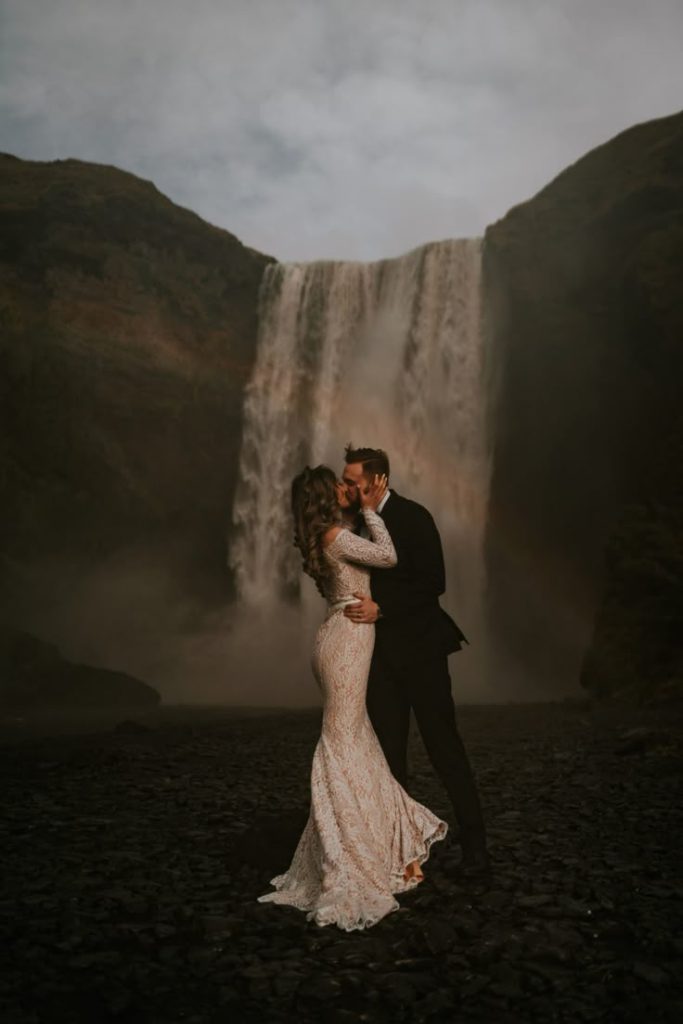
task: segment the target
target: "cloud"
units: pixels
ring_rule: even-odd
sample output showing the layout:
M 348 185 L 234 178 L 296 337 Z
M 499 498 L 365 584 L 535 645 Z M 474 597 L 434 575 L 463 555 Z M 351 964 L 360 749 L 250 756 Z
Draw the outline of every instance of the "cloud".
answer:
M 476 235 L 589 149 L 634 123 L 676 111 L 683 93 L 683 67 L 679 54 L 683 9 L 677 0 L 652 0 L 647 8 L 630 0 L 544 0 L 373 0 L 372 6 L 353 0 L 80 0 L 5 0 L 2 12 L 0 111 L 3 149 L 26 158 L 46 160 L 70 156 L 117 165 L 154 181 L 169 197 L 238 235 L 248 244 L 284 259 L 373 259 L 397 254 L 433 238 Z

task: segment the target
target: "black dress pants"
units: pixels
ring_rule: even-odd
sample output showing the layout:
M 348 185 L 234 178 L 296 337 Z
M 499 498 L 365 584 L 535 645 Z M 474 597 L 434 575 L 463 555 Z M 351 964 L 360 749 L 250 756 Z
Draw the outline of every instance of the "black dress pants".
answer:
M 464 855 L 478 857 L 486 852 L 485 828 L 478 794 L 471 768 L 457 725 L 446 656 L 429 654 L 425 657 L 400 660 L 394 655 L 389 659 L 377 645 L 373 654 L 368 682 L 367 697 L 368 713 L 393 775 L 403 787 L 407 788 L 407 746 L 411 706 L 429 758 L 450 799 L 461 834 L 460 839 Z

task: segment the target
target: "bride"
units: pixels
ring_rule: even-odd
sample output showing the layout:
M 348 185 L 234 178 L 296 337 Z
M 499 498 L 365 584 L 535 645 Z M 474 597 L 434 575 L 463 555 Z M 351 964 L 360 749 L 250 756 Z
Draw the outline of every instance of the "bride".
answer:
M 447 824 L 409 796 L 392 775 L 366 710 L 366 688 L 374 641 L 374 625 L 354 623 L 342 613 L 354 593 L 369 593 L 370 567 L 392 567 L 398 559 L 390 536 L 376 509 L 387 490 L 387 477 L 376 477 L 361 495 L 362 513 L 371 539 L 360 538 L 344 522 L 344 511 L 350 507 L 344 486 L 329 467 L 305 468 L 292 482 L 292 509 L 295 525 L 295 543 L 302 555 L 304 571 L 313 578 L 327 605 L 327 614 L 316 635 L 312 663 L 323 698 L 322 731 L 314 753 L 311 774 L 311 802 L 309 816 L 288 870 L 270 881 L 276 890 L 259 897 L 259 901 L 289 905 L 306 912 L 306 917 L 321 926 L 334 924 L 347 931 L 368 928 L 399 907 L 394 895 L 415 887 L 424 878 L 420 867 L 428 858 L 431 844 L 446 837 Z

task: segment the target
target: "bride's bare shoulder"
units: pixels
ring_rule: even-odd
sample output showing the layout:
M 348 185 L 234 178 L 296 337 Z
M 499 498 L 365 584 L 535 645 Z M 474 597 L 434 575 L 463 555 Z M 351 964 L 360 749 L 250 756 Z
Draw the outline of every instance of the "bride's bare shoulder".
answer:
M 323 534 L 323 544 L 325 548 L 331 545 L 344 527 L 338 526 L 334 526 L 329 529 Z

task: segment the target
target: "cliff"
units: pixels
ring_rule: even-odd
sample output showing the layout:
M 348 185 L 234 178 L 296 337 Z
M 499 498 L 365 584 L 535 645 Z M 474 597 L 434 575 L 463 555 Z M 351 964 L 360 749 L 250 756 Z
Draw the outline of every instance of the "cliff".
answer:
M 126 551 L 130 560 L 151 557 L 204 599 L 222 600 L 230 591 L 225 535 L 236 479 L 242 396 L 255 351 L 258 287 L 268 258 L 242 245 L 236 238 L 172 203 L 150 183 L 116 168 L 72 159 L 35 163 L 4 154 L 0 159 L 0 320 L 0 395 L 2 508 L 0 555 L 4 579 L 0 617 L 22 621 L 45 596 L 43 566 L 51 565 L 56 587 L 68 588 L 65 566 L 101 563 L 116 552 Z
M 566 686 L 579 679 L 593 693 L 630 692 L 642 697 L 680 681 L 680 649 L 683 559 L 681 555 L 683 435 L 680 398 L 683 353 L 683 113 L 633 127 L 583 157 L 529 201 L 516 207 L 485 233 L 485 271 L 488 317 L 488 370 L 493 395 L 490 413 L 493 466 L 486 558 L 489 578 L 488 609 L 503 663 L 551 688 L 561 678 Z

